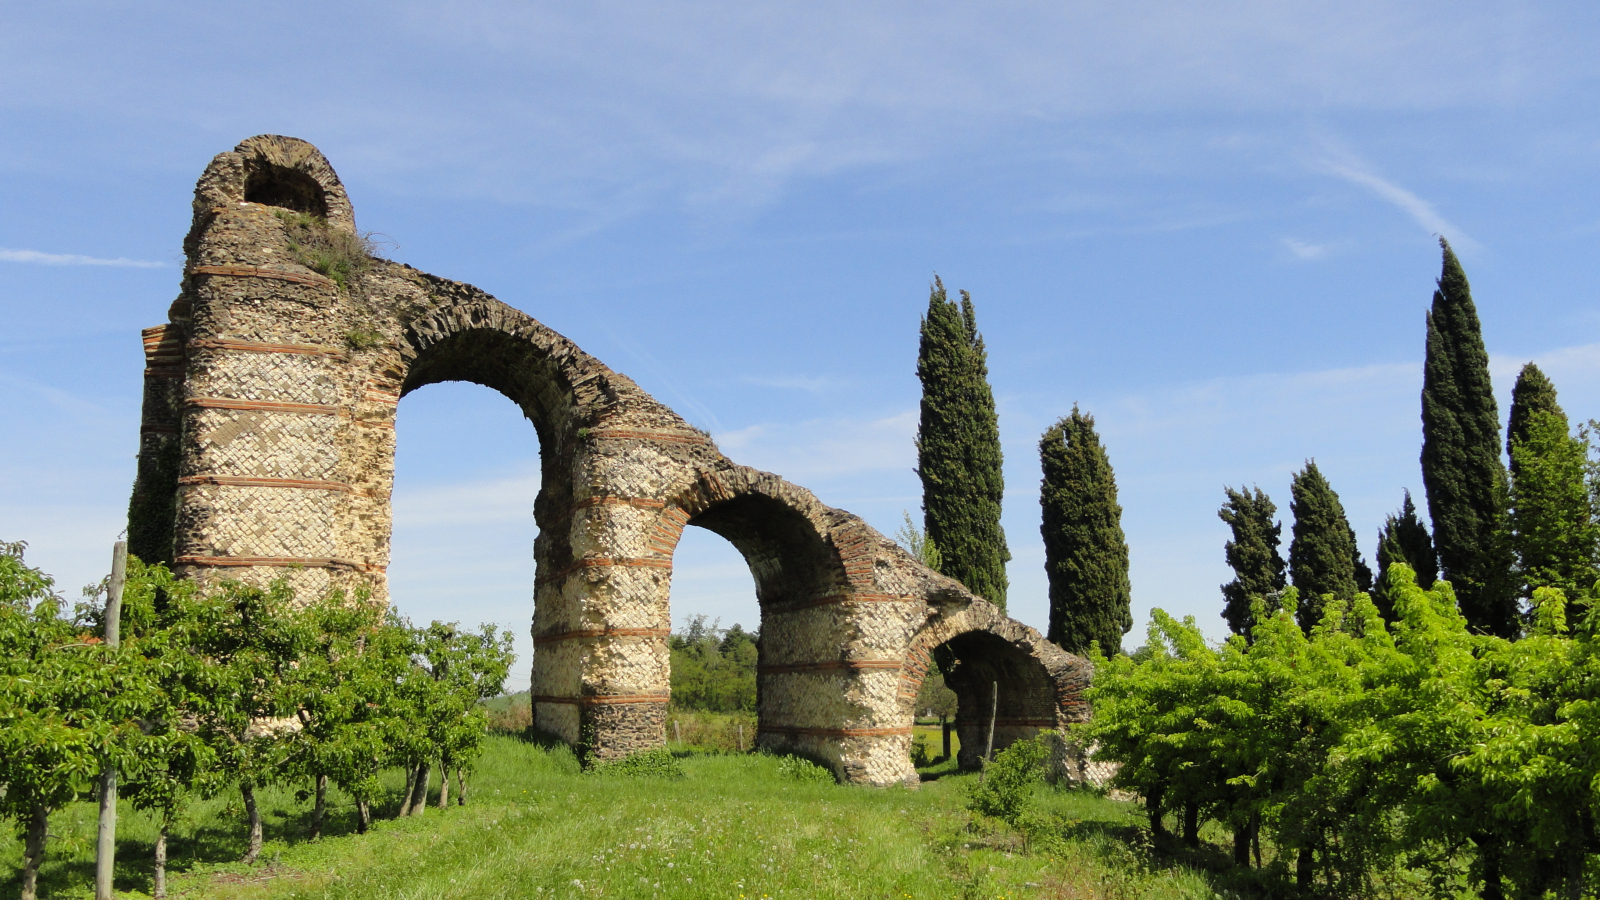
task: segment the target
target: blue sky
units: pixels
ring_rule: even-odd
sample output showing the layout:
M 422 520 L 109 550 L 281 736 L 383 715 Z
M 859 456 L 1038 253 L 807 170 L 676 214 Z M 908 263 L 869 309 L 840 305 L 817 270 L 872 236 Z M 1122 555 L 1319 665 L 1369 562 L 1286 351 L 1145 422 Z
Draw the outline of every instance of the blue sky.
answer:
M 0 11 L 0 377 L 7 439 L 0 441 L 0 539 L 21 539 L 69 593 L 103 573 L 133 476 L 141 364 L 138 329 L 160 323 L 177 288 L 192 185 L 211 156 L 256 133 L 284 133 L 316 142 L 348 184 L 360 227 L 387 235 L 396 259 L 481 286 L 567 335 L 701 426 L 736 460 L 780 473 L 891 533 L 920 500 L 914 465 L 916 327 L 933 273 L 975 295 L 1005 444 L 1013 614 L 1041 628 L 1047 620 L 1037 504 L 1037 436 L 1076 402 L 1095 415 L 1119 476 L 1138 619 L 1159 605 L 1222 635 L 1222 485 L 1259 484 L 1286 509 L 1289 475 L 1313 456 L 1343 498 L 1365 550 L 1407 486 L 1420 496 L 1418 399 L 1423 319 L 1439 264 L 1434 234 L 1451 238 L 1472 279 L 1502 398 L 1523 361 L 1540 360 L 1574 418 L 1600 417 L 1600 184 L 1600 6 L 1552 2 L 1014 3 L 11 3 Z M 507 400 L 474 385 L 435 385 L 401 403 L 392 593 L 412 617 L 501 621 L 528 644 L 538 447 L 531 428 Z M 755 624 L 752 584 L 731 546 L 693 528 L 679 551 L 673 611 Z

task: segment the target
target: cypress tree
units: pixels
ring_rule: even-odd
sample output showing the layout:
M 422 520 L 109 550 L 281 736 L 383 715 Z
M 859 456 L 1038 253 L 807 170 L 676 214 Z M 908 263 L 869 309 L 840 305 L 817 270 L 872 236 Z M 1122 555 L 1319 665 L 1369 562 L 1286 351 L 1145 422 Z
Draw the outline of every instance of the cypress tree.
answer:
M 1047 430 L 1040 440 L 1042 527 L 1050 601 L 1049 639 L 1068 651 L 1083 654 L 1095 640 L 1107 655 L 1120 652 L 1122 635 L 1132 628 L 1128 546 L 1120 522 L 1121 511 L 1112 466 L 1095 430 L 1093 416 L 1081 413 L 1075 404 L 1072 413 Z
M 1379 570 L 1372 597 L 1386 621 L 1395 621 L 1393 599 L 1387 589 L 1387 574 L 1391 565 L 1399 561 L 1414 569 L 1418 586 L 1430 586 L 1438 579 L 1438 564 L 1432 541 L 1426 526 L 1419 518 L 1412 497 L 1406 490 L 1402 507 L 1398 513 L 1389 515 L 1380 531 L 1377 555 Z
M 1258 486 L 1254 491 L 1224 487 L 1227 499 L 1217 514 L 1232 530 L 1232 540 L 1225 544 L 1226 560 L 1235 573 L 1235 580 L 1220 587 L 1226 601 L 1222 615 L 1233 632 L 1248 637 L 1256 623 L 1252 609 L 1253 599 L 1260 598 L 1268 604 L 1268 613 L 1274 612 L 1273 602 L 1286 585 L 1286 564 L 1279 551 L 1283 525 L 1275 520 L 1276 506 Z
M 1509 638 L 1517 632 L 1517 609 L 1511 575 L 1512 562 L 1507 531 L 1508 476 L 1502 460 L 1498 416 L 1481 328 L 1464 271 L 1447 242 L 1440 238 L 1444 264 L 1426 321 L 1427 337 L 1422 398 L 1423 447 L 1420 459 L 1437 553 L 1444 575 L 1454 586 L 1464 616 L 1472 628 Z
M 1000 522 L 1003 489 L 1002 458 L 994 400 L 987 378 L 986 349 L 976 326 L 974 305 L 965 290 L 959 304 L 949 300 L 938 277 L 931 288 L 928 312 L 922 320 L 917 372 L 923 387 L 917 440 L 918 473 L 922 482 L 926 537 L 938 550 L 941 571 L 1004 610 L 1007 585 L 1005 564 L 1011 557 Z
M 1596 578 L 1596 543 L 1600 539 L 1587 482 L 1587 446 L 1569 434 L 1567 417 L 1557 401 L 1554 386 L 1531 362 L 1522 371 L 1515 386 L 1507 439 L 1511 460 L 1511 540 L 1525 592 L 1544 586 L 1560 587 L 1571 596 L 1588 596 Z
M 1322 618 L 1325 594 L 1349 602 L 1358 591 L 1357 566 L 1360 561 L 1355 538 L 1339 498 L 1313 461 L 1309 461 L 1302 471 L 1293 476 L 1291 484 L 1291 510 L 1294 516 L 1289 558 L 1290 575 L 1300 598 L 1295 618 L 1308 633 Z
M 1513 446 L 1528 437 L 1530 420 L 1537 413 L 1552 413 L 1560 418 L 1564 429 L 1567 425 L 1566 415 L 1558 403 L 1555 386 L 1534 363 L 1529 362 L 1522 368 L 1514 385 L 1506 438 L 1506 452 L 1510 462 L 1510 474 L 1514 478 L 1518 467 Z

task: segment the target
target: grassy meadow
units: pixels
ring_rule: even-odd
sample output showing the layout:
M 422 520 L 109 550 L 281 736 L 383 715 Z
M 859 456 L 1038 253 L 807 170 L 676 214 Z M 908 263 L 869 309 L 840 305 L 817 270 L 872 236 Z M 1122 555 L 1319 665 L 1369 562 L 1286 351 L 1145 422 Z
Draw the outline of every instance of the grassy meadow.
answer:
M 245 848 L 236 793 L 191 805 L 169 848 L 169 892 L 174 897 L 255 898 L 588 898 L 796 898 L 1188 898 L 1214 895 L 1199 857 L 1180 864 L 1151 853 L 1137 808 L 1090 792 L 1037 787 L 1038 808 L 1050 823 L 1049 847 L 1028 846 L 1017 831 L 966 811 L 964 785 L 976 776 L 954 773 L 949 762 L 928 768 L 921 789 L 878 789 L 807 783 L 786 776 L 774 756 L 678 749 L 684 777 L 673 779 L 585 774 L 568 749 L 497 734 L 488 741 L 465 806 L 432 807 L 420 818 L 380 820 L 368 835 L 354 835 L 354 810 L 349 798 L 333 790 L 328 835 L 315 842 L 304 839 L 310 808 L 288 787 L 262 792 L 267 844 L 260 863 L 250 868 L 234 862 Z M 91 897 L 95 809 L 81 802 L 56 814 L 41 886 L 45 898 Z M 116 888 L 121 896 L 145 896 L 151 889 L 152 822 L 123 804 Z M 12 838 L 0 848 L 0 897 L 16 897 L 22 845 Z M 391 803 L 379 813 L 391 816 L 403 784 L 399 771 L 390 773 Z

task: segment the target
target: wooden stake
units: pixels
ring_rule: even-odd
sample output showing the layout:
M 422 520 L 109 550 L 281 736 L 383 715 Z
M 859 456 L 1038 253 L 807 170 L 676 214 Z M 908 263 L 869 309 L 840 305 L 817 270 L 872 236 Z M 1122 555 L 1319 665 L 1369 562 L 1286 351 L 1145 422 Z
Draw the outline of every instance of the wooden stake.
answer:
M 111 900 L 114 869 L 117 802 L 117 771 L 109 762 L 103 769 L 100 787 L 100 803 L 96 849 L 95 900 Z M 126 576 L 127 545 L 125 541 L 116 541 L 113 548 L 113 561 L 105 617 L 105 645 L 109 648 L 117 648 L 120 642 L 120 618 L 123 592 Z
M 992 760 L 994 741 L 995 725 L 997 716 L 998 700 L 998 681 L 993 683 L 991 716 L 987 739 L 987 747 L 983 757 L 980 773 L 980 784 L 982 784 L 986 775 L 987 764 Z

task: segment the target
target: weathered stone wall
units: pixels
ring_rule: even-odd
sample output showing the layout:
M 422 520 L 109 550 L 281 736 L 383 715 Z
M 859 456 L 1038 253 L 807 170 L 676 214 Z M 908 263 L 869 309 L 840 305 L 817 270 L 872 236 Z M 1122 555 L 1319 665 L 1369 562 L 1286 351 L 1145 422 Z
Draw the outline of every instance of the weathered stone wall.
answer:
M 987 725 L 995 683 L 1001 686 L 996 746 L 1082 718 L 1088 665 L 916 561 L 861 521 L 776 476 L 734 464 L 703 433 L 557 333 L 478 289 L 383 260 L 344 287 L 295 260 L 282 211 L 322 215 L 331 227 L 354 233 L 354 216 L 336 174 L 314 147 L 292 138 L 262 135 L 216 157 L 198 184 L 182 293 L 169 312 L 170 324 L 146 331 L 147 391 L 131 523 L 149 557 L 167 559 L 191 578 L 288 579 L 302 596 L 364 587 L 386 600 L 396 404 L 408 392 L 440 381 L 470 381 L 493 388 L 517 403 L 538 432 L 543 478 L 536 506 L 532 689 L 536 724 L 604 759 L 662 745 L 669 680 L 670 585 L 673 553 L 685 525 L 705 527 L 733 542 L 752 568 L 762 613 L 758 676 L 759 746 L 823 759 L 845 780 L 873 785 L 916 781 L 909 759 L 913 701 L 931 656 L 938 654 L 960 699 L 965 764 Z

